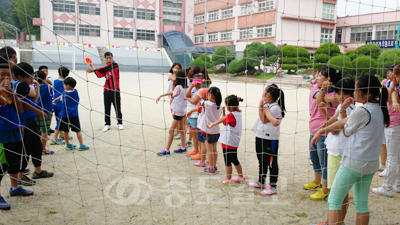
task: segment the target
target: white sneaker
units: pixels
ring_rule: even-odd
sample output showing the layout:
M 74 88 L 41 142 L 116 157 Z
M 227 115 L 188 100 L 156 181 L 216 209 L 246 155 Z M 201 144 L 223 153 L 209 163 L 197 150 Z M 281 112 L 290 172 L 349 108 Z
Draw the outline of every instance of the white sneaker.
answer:
M 122 124 L 118 124 L 118 126 L 119 130 L 123 130 L 124 128 Z
M 380 164 L 379 167 L 378 171 L 382 171 L 386 169 L 386 166 Z
M 105 132 L 109 130 L 110 129 L 110 125 L 105 125 L 104 130 L 103 128 L 103 132 Z
M 393 197 L 393 191 L 388 191 L 384 188 L 383 187 L 380 187 L 376 188 L 372 188 L 372 192 L 383 196 L 389 197 Z
M 395 186 L 393 186 L 393 191 L 395 192 L 400 193 L 400 186 L 393 185 Z
M 387 171 L 389 170 L 385 169 L 380 173 L 379 172 L 379 176 L 382 177 L 387 177 L 388 176 Z

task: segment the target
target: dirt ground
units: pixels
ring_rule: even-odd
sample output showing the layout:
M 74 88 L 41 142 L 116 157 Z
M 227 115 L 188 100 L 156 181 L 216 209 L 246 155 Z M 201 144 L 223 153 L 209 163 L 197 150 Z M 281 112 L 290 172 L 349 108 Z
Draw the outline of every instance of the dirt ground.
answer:
M 111 131 L 102 132 L 104 124 L 103 103 L 103 88 L 104 80 L 78 70 L 72 77 L 76 78 L 80 99 L 79 115 L 85 144 L 90 146 L 90 150 L 82 152 L 76 150 L 68 151 L 62 146 L 46 146 L 56 154 L 49 156 L 43 156 L 43 168 L 55 173 L 54 178 L 37 180 L 37 185 L 26 188 L 35 191 L 35 196 L 25 197 L 10 197 L 8 191 L 10 184 L 8 177 L 4 177 L 0 192 L 11 205 L 11 211 L 0 211 L 0 224 L 252 224 L 307 224 L 325 221 L 328 207 L 326 201 L 316 202 L 310 200 L 309 195 L 315 192 L 303 190 L 302 185 L 313 180 L 313 171 L 309 160 L 308 99 L 309 89 L 292 86 L 283 86 L 286 97 L 287 116 L 282 121 L 279 154 L 279 168 L 278 195 L 268 197 L 259 195 L 260 190 L 249 188 L 243 184 L 228 187 L 219 184 L 217 180 L 225 178 L 222 151 L 218 145 L 218 162 L 219 170 L 216 175 L 206 175 L 201 168 L 193 166 L 194 161 L 185 155 L 173 154 L 167 157 L 160 157 L 155 154 L 166 146 L 167 130 L 172 120 L 167 99 L 163 103 L 156 104 L 154 99 L 166 91 L 167 84 L 166 75 L 145 73 L 121 73 L 122 109 L 125 129 L 121 131 L 117 129 L 114 111 Z M 251 182 L 257 180 L 258 170 L 258 162 L 256 158 L 253 133 L 250 129 L 257 117 L 257 107 L 264 86 L 256 83 L 244 83 L 222 80 L 213 80 L 213 84 L 221 89 L 223 98 L 229 94 L 235 94 L 245 99 L 240 106 L 243 111 L 243 133 L 239 149 L 239 158 L 247 181 Z M 370 224 L 400 224 L 400 194 L 395 194 L 394 198 L 387 198 L 370 193 L 369 204 L 371 217 Z M 351 191 L 349 212 L 345 222 L 349 224 L 355 224 L 355 208 Z M 375 175 L 372 187 L 378 187 L 383 183 L 383 179 Z M 72 143 L 77 144 L 76 136 L 72 133 L 73 138 Z M 56 71 L 49 71 L 52 76 L 56 76 Z M 173 141 L 173 148 L 180 141 Z M 34 166 L 29 165 L 32 172 Z

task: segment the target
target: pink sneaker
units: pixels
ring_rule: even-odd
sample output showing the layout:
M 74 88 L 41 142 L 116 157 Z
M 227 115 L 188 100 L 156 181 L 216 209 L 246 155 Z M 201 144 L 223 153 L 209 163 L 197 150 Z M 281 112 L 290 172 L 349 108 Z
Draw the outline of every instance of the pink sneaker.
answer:
M 268 196 L 272 195 L 277 194 L 277 190 L 275 186 L 274 188 L 269 185 L 268 185 L 266 189 L 261 192 L 260 195 L 267 196 Z
M 204 162 L 209 163 L 209 160 L 208 159 Z
M 230 180 L 226 178 L 224 179 L 219 181 L 219 183 L 227 186 L 233 186 L 233 181 L 231 178 Z
M 267 185 L 266 184 L 262 185 L 259 183 L 259 181 L 255 182 L 248 183 L 248 187 L 257 188 L 266 189 L 267 187 Z
M 204 162 L 199 161 L 193 164 L 196 166 L 201 167 L 206 167 L 206 163 Z
M 234 178 L 231 180 L 235 183 L 242 183 L 240 184 L 246 183 L 246 181 L 244 177 L 236 177 L 238 178 Z
M 206 174 L 210 174 L 215 175 L 215 170 L 213 168 L 209 167 L 208 167 L 205 172 Z

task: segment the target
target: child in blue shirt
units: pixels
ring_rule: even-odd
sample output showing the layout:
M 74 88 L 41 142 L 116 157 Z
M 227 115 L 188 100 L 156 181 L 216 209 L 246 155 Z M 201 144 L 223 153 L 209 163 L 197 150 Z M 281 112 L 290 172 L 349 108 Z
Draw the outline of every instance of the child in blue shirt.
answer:
M 40 96 L 40 85 L 33 78 L 33 69 L 30 64 L 22 62 L 16 65 L 11 69 L 18 81 L 14 82 L 14 89 L 24 103 L 23 105 L 25 110 L 22 114 L 27 123 L 23 138 L 24 150 L 26 155 L 23 159 L 27 163 L 29 160 L 29 156 L 32 156 L 32 162 L 35 168 L 35 172 L 32 175 L 32 179 L 47 178 L 51 177 L 55 174 L 41 169 L 42 159 L 42 145 L 40 135 L 36 122 L 38 114 L 45 119 L 47 118 L 46 114 L 36 108 L 36 103 Z M 23 172 L 26 167 L 19 173 L 19 184 L 24 185 L 31 186 L 35 184 L 35 182 L 29 179 Z M 28 95 L 23 91 L 28 89 L 29 91 Z M 32 84 L 36 85 L 36 90 L 35 88 Z M 26 109 L 25 105 L 29 106 Z
M 37 108 L 44 112 L 47 116 L 48 117 L 44 120 L 40 117 L 42 116 L 37 116 L 37 121 L 36 121 L 39 131 L 40 129 L 42 140 L 41 138 L 42 146 L 43 149 L 42 154 L 45 155 L 54 154 L 54 151 L 50 151 L 46 149 L 46 145 L 48 137 L 48 133 L 50 129 L 51 118 L 51 114 L 53 109 L 52 100 L 51 85 L 49 85 L 46 81 L 46 74 L 42 71 L 38 71 L 36 72 L 35 73 L 35 78 L 40 85 L 40 96 L 37 102 Z
M 68 77 L 70 71 L 67 67 L 61 66 L 60 66 L 59 70 L 58 68 L 59 78 L 53 81 L 53 103 L 54 115 L 56 118 L 56 126 L 55 130 L 54 135 L 50 144 L 53 145 L 60 145 L 65 144 L 63 140 L 65 136 L 63 132 L 59 129 L 58 130 L 61 118 L 60 114 L 62 109 L 62 102 L 60 101 L 54 101 L 58 98 L 63 94 L 64 90 L 64 86 L 63 82 L 66 77 Z
M 9 174 L 11 183 L 10 194 L 12 196 L 22 195 L 24 196 L 33 195 L 33 191 L 26 190 L 19 186 L 18 185 L 18 172 L 20 171 L 20 167 L 23 160 L 21 162 L 22 146 L 22 131 L 20 128 L 25 121 L 20 115 L 24 110 L 21 102 L 17 97 L 16 93 L 11 89 L 11 77 L 9 64 L 1 57 L 5 55 L 0 53 L 0 94 L 4 94 L 3 97 L 8 100 L 5 105 L 3 103 L 0 107 L 0 160 L 1 164 L 0 169 L 0 185 L 2 179 L 6 172 Z M 10 206 L 0 194 L 0 210 L 9 210 Z
M 76 80 L 70 77 L 69 77 L 64 80 L 64 90 L 63 94 L 54 100 L 53 99 L 53 103 L 61 100 L 62 105 L 62 109 L 60 113 L 60 118 L 61 116 L 60 123 L 58 129 L 64 132 L 65 137 L 69 137 L 69 132 L 70 128 L 73 132 L 76 132 L 78 140 L 80 144 L 79 150 L 81 151 L 90 149 L 89 147 L 83 144 L 82 135 L 80 127 L 78 108 L 79 104 L 79 96 L 78 92 L 75 88 L 76 84 Z M 76 146 L 69 143 L 69 138 L 65 138 L 66 146 L 66 150 L 73 150 Z

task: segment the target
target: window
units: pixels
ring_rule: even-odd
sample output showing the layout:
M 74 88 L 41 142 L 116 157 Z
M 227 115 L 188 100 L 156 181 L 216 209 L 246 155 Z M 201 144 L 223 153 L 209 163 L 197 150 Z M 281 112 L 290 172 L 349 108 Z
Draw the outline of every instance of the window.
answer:
M 138 28 L 137 33 L 137 39 L 140 40 L 146 40 L 155 41 L 155 31 L 151 30 L 139 30 Z
M 100 4 L 84 3 L 80 2 L 79 5 L 79 13 L 84 14 L 96 15 L 100 15 Z
M 338 43 L 342 43 L 342 29 L 337 29 L 336 34 L 336 41 L 334 42 Z
M 120 38 L 129 39 L 133 39 L 133 29 L 131 28 L 124 28 L 114 27 L 114 38 Z
M 221 10 L 221 19 L 223 19 L 233 17 L 233 8 L 229 8 Z
M 240 39 L 245 39 L 254 37 L 253 36 L 253 28 L 243 28 L 245 29 L 240 29 Z
M 198 3 L 204 2 L 204 0 L 195 0 L 195 4 Z
M 133 18 L 133 9 L 128 7 L 118 6 L 114 6 L 114 17 L 132 18 Z
M 82 36 L 89 36 L 100 37 L 100 26 L 84 25 L 79 25 L 79 34 Z
M 228 31 L 224 32 L 221 32 L 221 41 L 233 40 L 232 39 L 232 31 Z
M 376 26 L 376 35 L 375 39 L 378 40 L 384 40 L 393 39 L 397 39 L 397 35 L 398 25 L 396 24 L 392 24 L 394 25 L 384 25 Z
M 331 4 L 323 3 L 323 9 L 322 18 L 327 19 L 331 19 L 332 21 L 335 17 L 334 18 L 335 12 L 334 14 L 335 9 L 335 5 Z
M 75 24 L 56 23 L 53 23 L 53 30 L 55 34 L 62 35 L 76 35 L 75 30 L 76 32 L 75 25 Z
M 274 4 L 273 0 L 262 0 L 264 1 L 259 1 L 259 11 L 273 10 L 272 9 L 274 8 Z
M 209 12 L 208 15 L 208 21 L 214 21 L 219 19 L 219 11 L 217 10 L 218 11 Z
M 331 29 L 321 29 L 321 35 L 320 44 L 323 44 L 328 42 L 332 42 L 333 38 L 333 30 Z
M 355 28 L 351 28 L 351 34 L 350 41 L 353 42 L 363 42 L 367 40 L 371 40 L 372 38 L 372 27 L 359 27 Z
M 241 5 L 241 15 L 248 15 L 246 14 L 254 13 L 254 8 L 252 4 L 250 3 L 251 4 L 247 4 Z
M 203 37 L 205 36 L 201 35 L 195 35 L 195 43 L 203 43 Z
M 181 26 L 182 22 L 182 18 L 181 14 L 182 10 L 182 0 L 163 0 L 163 24 L 166 25 L 170 25 Z
M 75 13 L 75 2 L 73 1 L 55 0 L 53 0 L 53 11 L 64 12 L 71 13 Z
M 155 20 L 155 10 L 148 9 L 144 9 L 138 8 L 137 11 L 137 19 L 150 20 Z
M 267 26 L 263 26 L 257 27 L 257 37 L 268 37 L 272 36 L 272 25 L 265 25 Z
M 204 14 L 200 15 L 195 16 L 195 24 L 204 23 Z
M 218 41 L 218 33 L 212 33 L 208 34 L 208 42 L 214 42 Z

